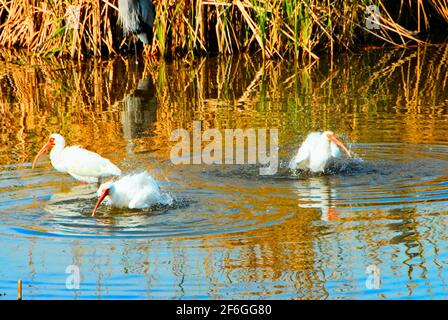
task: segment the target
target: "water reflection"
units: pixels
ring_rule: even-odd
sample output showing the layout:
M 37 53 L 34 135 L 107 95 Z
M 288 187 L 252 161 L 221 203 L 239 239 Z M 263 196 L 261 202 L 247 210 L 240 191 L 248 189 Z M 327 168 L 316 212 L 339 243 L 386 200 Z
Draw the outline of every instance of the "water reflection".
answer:
M 289 61 L 260 61 L 251 57 L 199 59 L 195 61 L 148 62 L 139 65 L 122 59 L 75 62 L 30 59 L 21 65 L 1 62 L 0 83 L 0 240 L 4 249 L 0 259 L 0 290 L 7 293 L 6 298 L 14 298 L 16 279 L 23 278 L 26 287 L 25 298 L 295 298 L 446 298 L 445 282 L 447 258 L 446 248 L 448 156 L 447 91 L 448 47 L 419 47 L 414 49 L 385 51 L 339 57 L 331 71 L 324 59 L 309 68 Z M 253 169 L 222 166 L 174 166 L 169 162 L 170 134 L 176 128 L 191 129 L 193 120 L 201 120 L 203 128 L 279 128 L 281 161 L 287 162 L 309 131 L 330 129 L 353 143 L 352 148 L 364 161 L 363 165 L 333 175 L 294 179 L 285 176 L 259 177 Z M 88 217 L 94 202 L 94 192 L 43 163 L 37 170 L 30 170 L 30 161 L 51 132 L 63 133 L 69 145 L 79 144 L 112 160 L 127 172 L 145 168 L 181 201 L 178 207 L 152 212 L 113 210 L 97 218 Z M 71 264 L 79 265 L 83 274 L 82 290 L 74 292 L 65 289 L 65 267 Z M 381 268 L 381 289 L 366 289 L 366 268 L 372 264 Z
M 121 119 L 123 134 L 123 138 L 126 140 L 130 140 L 137 137 L 147 130 L 149 126 L 157 120 L 156 117 L 157 101 L 155 98 L 155 88 L 151 78 L 147 77 L 138 82 L 136 89 L 133 93 L 126 96 L 123 102 L 123 110 L 121 114 Z
M 47 201 L 43 200 L 45 203 L 44 210 L 51 214 L 65 216 L 70 217 L 77 216 L 84 211 L 84 207 L 86 202 L 92 202 L 96 200 L 95 196 L 97 188 L 98 188 L 96 184 L 82 184 L 78 185 L 75 185 L 57 192 L 52 193 L 50 197 Z
M 305 180 L 299 179 L 295 182 L 296 189 L 299 201 L 298 206 L 304 208 L 316 208 L 320 210 L 321 214 L 321 219 L 324 221 L 336 220 L 338 216 L 337 203 L 336 199 L 337 195 L 336 189 L 331 187 L 331 181 L 326 177 L 310 177 Z

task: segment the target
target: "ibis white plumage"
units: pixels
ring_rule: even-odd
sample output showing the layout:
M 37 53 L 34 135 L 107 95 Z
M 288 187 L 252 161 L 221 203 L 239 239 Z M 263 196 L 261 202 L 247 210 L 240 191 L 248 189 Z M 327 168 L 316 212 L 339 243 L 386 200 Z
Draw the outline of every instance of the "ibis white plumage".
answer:
M 36 162 L 41 155 L 49 149 L 51 149 L 50 154 L 51 165 L 59 172 L 66 172 L 76 179 L 88 183 L 97 183 L 100 179 L 111 176 L 117 176 L 121 175 L 121 170 L 109 160 L 100 156 L 96 153 L 89 151 L 78 146 L 65 147 L 65 139 L 59 134 L 52 134 L 47 142 L 38 153 L 33 161 L 32 168 L 34 169 Z
M 143 172 L 135 174 L 123 176 L 118 181 L 108 181 L 100 186 L 97 192 L 99 198 L 92 212 L 92 216 L 94 216 L 100 204 L 106 199 L 107 204 L 120 208 L 139 209 L 143 209 L 158 205 L 170 205 L 173 201 L 172 197 L 169 194 L 162 192 L 156 180 L 149 175 L 145 170 Z
M 340 153 L 339 146 L 346 152 L 349 157 L 351 157 L 351 153 L 341 141 L 336 138 L 333 132 L 329 131 L 324 132 L 313 132 L 308 135 L 295 156 L 289 163 L 289 168 L 293 170 L 296 169 L 307 169 L 315 173 L 324 171 L 329 161 L 333 157 L 340 157 Z

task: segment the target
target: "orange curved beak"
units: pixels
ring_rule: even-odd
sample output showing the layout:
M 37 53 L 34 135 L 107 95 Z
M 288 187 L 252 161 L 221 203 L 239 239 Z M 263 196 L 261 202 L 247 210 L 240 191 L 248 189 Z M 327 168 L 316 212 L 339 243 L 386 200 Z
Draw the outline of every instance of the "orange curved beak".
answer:
M 34 169 L 36 163 L 39 157 L 46 152 L 46 151 L 54 146 L 54 145 L 55 144 L 50 141 L 48 141 L 41 149 L 35 157 L 32 164 L 32 169 Z
M 92 212 L 92 216 L 95 216 L 96 211 L 100 204 L 101 204 L 105 197 L 109 195 L 109 189 L 105 189 L 101 195 L 100 196 Z
M 339 146 L 347 153 L 348 157 L 352 158 L 352 154 L 351 153 L 344 144 L 333 135 L 329 134 L 328 137 L 329 139 L 337 145 Z

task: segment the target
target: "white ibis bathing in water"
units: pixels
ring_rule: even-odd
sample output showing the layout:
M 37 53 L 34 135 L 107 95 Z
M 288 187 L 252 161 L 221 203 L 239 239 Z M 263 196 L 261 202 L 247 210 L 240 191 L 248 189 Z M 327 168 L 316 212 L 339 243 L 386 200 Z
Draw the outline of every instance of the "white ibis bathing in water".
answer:
M 326 131 L 322 133 L 318 132 L 313 132 L 309 134 L 299 149 L 295 157 L 290 161 L 289 168 L 293 170 L 296 169 L 308 169 L 315 173 L 324 171 L 329 160 L 333 157 L 340 157 L 340 151 L 338 146 L 342 148 L 346 152 L 349 157 L 351 157 L 351 153 L 342 142 L 339 141 L 331 131 Z
M 102 157 L 96 153 L 84 149 L 77 146 L 65 147 L 65 139 L 59 134 L 52 134 L 47 142 L 38 153 L 33 162 L 32 166 L 33 170 L 38 159 L 43 153 L 49 149 L 51 149 L 50 158 L 52 165 L 58 172 L 66 172 L 76 179 L 88 183 L 95 183 L 99 181 L 99 179 L 110 176 L 117 176 L 121 175 L 121 170 L 109 160 Z
M 169 195 L 162 192 L 155 179 L 153 179 L 146 171 L 139 173 L 125 176 L 114 182 L 110 181 L 102 184 L 97 191 L 99 198 L 92 212 L 92 216 L 94 216 L 98 207 L 107 196 L 106 202 L 109 204 L 119 208 L 140 209 L 144 209 L 156 205 L 168 205 L 172 203 L 173 199 Z

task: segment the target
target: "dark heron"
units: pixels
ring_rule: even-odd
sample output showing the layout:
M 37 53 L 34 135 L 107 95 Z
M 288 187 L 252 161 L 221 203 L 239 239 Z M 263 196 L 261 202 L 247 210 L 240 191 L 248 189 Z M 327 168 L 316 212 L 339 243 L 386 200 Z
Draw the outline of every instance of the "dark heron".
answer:
M 142 42 L 149 45 L 152 41 L 153 35 L 153 28 L 155 16 L 155 8 L 151 0 L 118 0 L 119 16 L 119 20 L 122 24 L 125 35 L 131 33 L 135 33 Z

